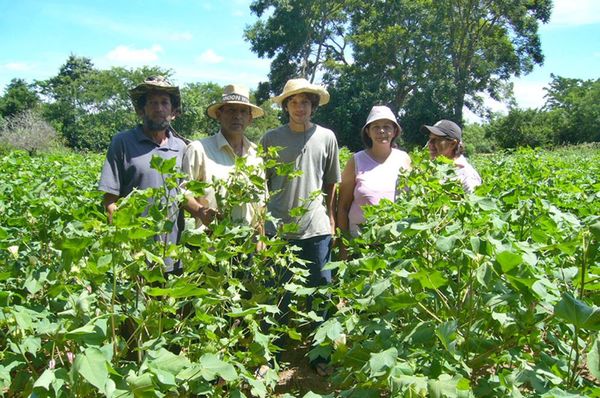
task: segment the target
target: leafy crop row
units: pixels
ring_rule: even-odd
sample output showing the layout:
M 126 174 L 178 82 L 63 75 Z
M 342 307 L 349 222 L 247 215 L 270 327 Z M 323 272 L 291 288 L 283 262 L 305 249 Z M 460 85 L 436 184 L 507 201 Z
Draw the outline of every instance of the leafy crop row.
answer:
M 182 245 L 165 245 L 151 239 L 157 233 L 170 228 L 161 189 L 137 192 L 121 202 L 112 225 L 107 225 L 96 187 L 101 158 L 94 155 L 75 155 L 30 157 L 17 151 L 0 158 L 0 384 L 0 395 L 17 396 L 262 396 L 272 395 L 277 382 L 276 367 L 260 379 L 253 371 L 275 358 L 279 336 L 313 343 L 310 355 L 331 355 L 337 396 L 361 397 L 396 396 L 598 396 L 600 330 L 599 290 L 600 155 L 594 150 L 563 152 L 522 151 L 513 155 L 479 158 L 476 163 L 486 183 L 473 196 L 465 196 L 460 186 L 447 177 L 453 172 L 449 164 L 429 162 L 421 152 L 413 153 L 414 171 L 400 177 L 401 198 L 369 209 L 363 236 L 348 244 L 352 260 L 329 264 L 337 273 L 333 284 L 318 291 L 304 287 L 305 272 L 295 266 L 295 251 L 278 238 L 260 238 L 264 249 L 257 252 L 253 229 L 224 218 L 207 231 L 189 230 Z M 227 183 L 229 194 L 219 199 L 223 210 L 261 198 L 263 181 L 240 163 L 239 170 Z M 181 260 L 186 269 L 181 276 L 164 275 L 161 264 L 165 256 Z M 290 323 L 282 326 L 277 302 L 285 293 L 292 296 Z M 291 268 L 295 277 L 288 283 L 281 283 L 280 275 Z M 169 173 L 173 164 L 156 162 L 155 167 Z M 305 306 L 307 296 L 319 297 L 310 309 Z M 319 315 L 326 305 L 330 316 L 325 322 Z M 316 331 L 303 326 L 321 322 Z M 197 184 L 190 188 L 201 191 L 207 184 Z

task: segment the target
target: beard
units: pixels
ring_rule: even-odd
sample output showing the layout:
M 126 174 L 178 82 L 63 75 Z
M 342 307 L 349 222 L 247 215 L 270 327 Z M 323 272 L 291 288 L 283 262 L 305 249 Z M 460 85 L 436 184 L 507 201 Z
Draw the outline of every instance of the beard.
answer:
M 162 131 L 167 129 L 170 125 L 170 121 L 167 119 L 157 120 L 153 120 L 149 118 L 146 114 L 143 118 L 143 123 L 146 128 L 151 131 Z

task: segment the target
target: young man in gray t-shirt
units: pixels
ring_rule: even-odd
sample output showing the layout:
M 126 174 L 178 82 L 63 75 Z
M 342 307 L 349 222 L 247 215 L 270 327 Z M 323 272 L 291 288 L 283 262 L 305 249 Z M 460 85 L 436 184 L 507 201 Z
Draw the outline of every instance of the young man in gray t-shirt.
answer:
M 267 235 L 274 235 L 281 224 L 295 223 L 298 228 L 293 232 L 286 233 L 284 237 L 292 244 L 300 248 L 299 257 L 308 262 L 309 277 L 308 286 L 314 287 L 331 282 L 331 271 L 322 269 L 330 260 L 333 235 L 335 231 L 334 209 L 335 205 L 335 186 L 340 180 L 340 173 L 337 141 L 333 132 L 312 122 L 311 118 L 318 106 L 326 104 L 329 100 L 329 95 L 324 88 L 311 84 L 306 79 L 292 79 L 287 82 L 281 95 L 273 98 L 289 115 L 289 123 L 269 131 L 262 137 L 261 144 L 266 151 L 269 147 L 281 147 L 277 154 L 280 163 L 293 164 L 296 171 L 302 172 L 298 177 L 279 176 L 274 169 L 267 170 L 267 179 L 268 189 L 272 194 L 267 204 L 267 208 L 280 224 L 267 223 L 266 228 Z M 282 312 L 286 313 L 290 297 L 284 297 L 280 305 Z M 303 211 L 290 214 L 291 209 L 302 207 Z M 292 276 L 287 273 L 280 282 L 284 283 Z M 322 360 L 312 364 L 317 369 L 323 364 Z

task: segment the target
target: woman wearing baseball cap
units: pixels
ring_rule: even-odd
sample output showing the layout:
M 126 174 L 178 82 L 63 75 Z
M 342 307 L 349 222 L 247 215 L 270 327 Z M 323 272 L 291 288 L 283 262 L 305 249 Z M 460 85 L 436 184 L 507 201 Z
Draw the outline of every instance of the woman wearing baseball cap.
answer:
M 440 155 L 453 160 L 457 168 L 457 175 L 463 186 L 465 192 L 472 193 L 477 186 L 481 185 L 482 181 L 481 178 L 477 172 L 464 156 L 464 145 L 462 141 L 462 130 L 457 124 L 449 120 L 442 119 L 432 126 L 427 125 L 423 125 L 420 130 L 423 133 L 429 135 L 428 145 L 430 156 L 433 160 Z

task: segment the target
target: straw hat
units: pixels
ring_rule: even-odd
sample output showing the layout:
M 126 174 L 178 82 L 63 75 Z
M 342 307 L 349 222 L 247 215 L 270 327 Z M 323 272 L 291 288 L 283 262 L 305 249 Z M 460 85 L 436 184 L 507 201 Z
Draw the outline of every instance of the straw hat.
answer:
M 288 80 L 285 85 L 282 93 L 278 96 L 272 97 L 272 101 L 276 103 L 281 105 L 285 99 L 293 95 L 304 93 L 310 93 L 315 94 L 319 96 L 319 104 L 320 106 L 324 105 L 328 103 L 330 98 L 329 94 L 325 88 L 321 86 L 312 84 L 303 78 L 297 78 Z
M 239 104 L 248 106 L 251 110 L 252 117 L 255 118 L 263 116 L 264 112 L 261 108 L 251 103 L 249 99 L 249 90 L 245 86 L 237 85 L 228 85 L 224 87 L 224 91 L 221 98 L 221 101 L 211 104 L 206 110 L 207 115 L 213 119 L 217 119 L 216 111 L 225 104 Z
M 178 87 L 171 84 L 165 76 L 150 76 L 145 79 L 145 81 L 129 91 L 130 98 L 137 114 L 141 113 L 142 109 L 138 108 L 138 102 L 141 97 L 148 94 L 150 92 L 161 92 L 170 95 L 174 99 L 172 104 L 173 110 L 177 113 L 181 113 L 181 95 Z

